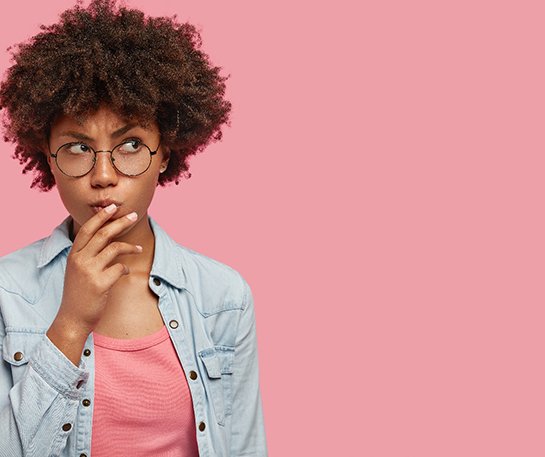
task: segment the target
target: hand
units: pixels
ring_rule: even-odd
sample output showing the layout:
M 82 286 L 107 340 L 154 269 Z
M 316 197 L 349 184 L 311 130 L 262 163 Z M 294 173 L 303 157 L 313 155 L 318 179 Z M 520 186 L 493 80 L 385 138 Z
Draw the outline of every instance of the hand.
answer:
M 110 241 L 135 222 L 126 216 L 121 217 L 104 226 L 118 208 L 116 206 L 112 213 L 108 213 L 105 208 L 98 212 L 81 226 L 75 238 L 67 260 L 62 301 L 57 316 L 70 323 L 87 335 L 92 332 L 99 321 L 106 305 L 109 291 L 121 277 L 130 273 L 128 266 L 122 263 L 116 263 L 110 266 L 117 256 L 123 254 L 136 254 L 143 251 L 140 246 L 118 241 Z

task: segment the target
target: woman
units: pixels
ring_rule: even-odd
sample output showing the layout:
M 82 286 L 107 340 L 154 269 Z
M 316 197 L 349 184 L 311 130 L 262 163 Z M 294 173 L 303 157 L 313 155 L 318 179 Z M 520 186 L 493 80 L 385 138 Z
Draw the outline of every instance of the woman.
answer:
M 46 191 L 56 186 L 69 215 L 49 236 L 0 258 L 0 342 L 3 358 L 0 368 L 0 456 L 267 456 L 260 395 L 253 300 L 249 285 L 235 269 L 178 244 L 146 213 L 157 188 L 188 173 L 187 159 L 212 141 L 221 139 L 221 125 L 227 123 L 231 105 L 224 98 L 225 80 L 201 50 L 199 34 L 191 24 L 178 24 L 174 18 L 146 18 L 141 11 L 115 7 L 115 1 L 94 0 L 86 10 L 79 5 L 63 13 L 58 24 L 47 27 L 19 49 L 0 89 L 0 105 L 4 112 L 6 139 L 16 143 L 15 156 L 37 175 L 31 186 Z

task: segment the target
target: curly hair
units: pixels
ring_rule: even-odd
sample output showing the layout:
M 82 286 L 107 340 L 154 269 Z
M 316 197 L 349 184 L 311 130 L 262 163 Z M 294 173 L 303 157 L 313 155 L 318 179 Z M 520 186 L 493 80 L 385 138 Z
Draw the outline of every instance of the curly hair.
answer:
M 3 112 L 4 140 L 17 144 L 13 156 L 25 165 L 22 173 L 37 170 L 31 188 L 37 186 L 40 191 L 49 191 L 56 184 L 42 146 L 48 141 L 51 125 L 60 114 L 72 115 L 80 121 L 97 110 L 99 103 L 106 102 L 115 113 L 130 120 L 136 119 L 144 124 L 151 121 L 158 123 L 163 143 L 171 152 L 168 167 L 159 177 L 158 184 L 162 186 L 173 180 L 178 186 L 180 175 L 190 179 L 188 158 L 202 150 L 211 142 L 222 139 L 221 125 L 225 123 L 230 126 L 231 103 L 225 99 L 225 81 L 229 78 L 220 75 L 221 67 L 212 66 L 207 55 L 200 48 L 202 43 L 200 34 L 193 24 L 177 22 L 177 17 L 146 17 L 142 11 L 116 6 L 116 0 L 92 0 L 87 9 L 81 6 L 82 0 L 78 0 L 75 6 L 61 13 L 59 23 L 48 26 L 40 25 L 42 31 L 26 42 L 17 44 L 12 52 L 12 64 L 0 86 L 0 108 Z

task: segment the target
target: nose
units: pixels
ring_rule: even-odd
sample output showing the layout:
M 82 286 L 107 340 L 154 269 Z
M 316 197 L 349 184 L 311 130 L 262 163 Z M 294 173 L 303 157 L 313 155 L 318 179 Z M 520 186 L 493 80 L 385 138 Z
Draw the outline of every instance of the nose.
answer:
M 119 178 L 118 173 L 111 161 L 111 156 L 109 151 L 97 151 L 95 164 L 91 172 L 91 183 L 93 187 L 105 187 L 116 184 Z

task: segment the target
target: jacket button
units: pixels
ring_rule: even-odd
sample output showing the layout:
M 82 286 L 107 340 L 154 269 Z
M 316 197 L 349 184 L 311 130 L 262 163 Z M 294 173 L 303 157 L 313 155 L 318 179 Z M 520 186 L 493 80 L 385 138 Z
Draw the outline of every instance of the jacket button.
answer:
M 196 380 L 198 376 L 196 372 L 192 370 L 191 370 L 189 374 L 190 378 L 190 379 L 195 380 Z
M 87 407 L 90 406 L 91 403 L 89 399 L 84 399 L 82 402 L 83 406 Z
M 171 320 L 169 323 L 170 327 L 174 329 L 178 328 L 178 324 L 179 325 L 177 321 L 175 320 Z
M 83 355 L 88 356 L 90 356 L 91 352 L 89 349 L 85 349 L 83 353 Z
M 70 423 L 67 423 L 63 425 L 62 428 L 65 431 L 69 431 L 71 428 L 72 427 Z
M 200 421 L 202 422 L 200 422 L 198 427 L 201 432 L 205 430 L 206 426 L 204 422 Z
M 82 386 L 84 382 L 83 380 L 79 380 L 76 386 L 77 390 L 78 389 Z
M 157 278 L 154 278 L 153 280 L 154 284 L 158 286 L 161 285 L 161 281 Z
M 21 361 L 24 357 L 23 353 L 18 351 L 14 355 L 14 359 L 17 361 Z

